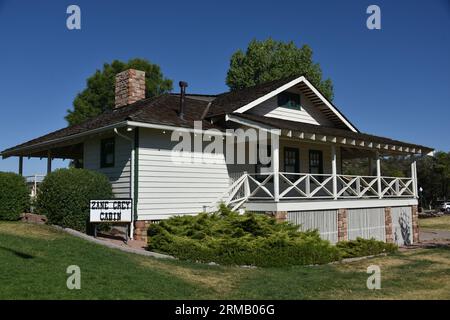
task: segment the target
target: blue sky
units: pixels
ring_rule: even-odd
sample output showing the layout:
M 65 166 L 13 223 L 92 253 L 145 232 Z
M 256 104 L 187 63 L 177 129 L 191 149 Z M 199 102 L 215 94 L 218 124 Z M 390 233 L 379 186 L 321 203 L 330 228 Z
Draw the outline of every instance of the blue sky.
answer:
M 165 76 L 177 82 L 182 79 L 188 81 L 190 92 L 215 93 L 226 91 L 225 79 L 231 54 L 239 48 L 244 49 L 253 37 L 260 40 L 271 37 L 277 40 L 293 41 L 298 45 L 309 44 L 314 52 L 314 59 L 321 64 L 324 76 L 333 79 L 335 96 L 334 103 L 361 131 L 433 147 L 450 152 L 450 0 L 422 1 L 337 1 L 293 1 L 140 1 L 136 0 L 118 1 L 105 0 L 39 1 L 0 0 L 0 150 L 7 148 L 65 126 L 64 117 L 76 94 L 85 87 L 85 79 L 105 62 L 141 57 L 160 65 Z M 367 30 L 366 25 L 366 7 L 376 3 L 381 9 L 382 30 Z M 66 27 L 66 9 L 72 3 L 81 7 L 81 30 L 69 31 Z M 24 162 L 24 174 L 45 173 L 46 160 L 25 160 Z M 17 171 L 17 158 L 0 160 L 0 171 Z M 65 165 L 58 160 L 56 166 Z

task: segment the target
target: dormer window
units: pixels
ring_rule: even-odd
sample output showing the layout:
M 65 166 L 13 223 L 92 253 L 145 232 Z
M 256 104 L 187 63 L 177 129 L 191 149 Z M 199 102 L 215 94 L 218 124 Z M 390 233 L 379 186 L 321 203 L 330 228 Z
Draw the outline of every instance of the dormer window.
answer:
M 279 94 L 278 95 L 278 106 L 296 110 L 301 110 L 300 97 L 300 95 L 295 93 L 289 92 L 283 92 Z

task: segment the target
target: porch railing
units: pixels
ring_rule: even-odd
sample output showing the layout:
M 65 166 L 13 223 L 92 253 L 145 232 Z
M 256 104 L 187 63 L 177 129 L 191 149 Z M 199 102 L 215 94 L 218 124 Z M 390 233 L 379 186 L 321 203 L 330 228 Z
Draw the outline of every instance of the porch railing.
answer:
M 37 174 L 30 176 L 26 176 L 24 177 L 28 186 L 29 186 L 30 190 L 30 195 L 32 198 L 36 197 L 37 193 L 38 185 L 44 180 L 45 176 L 46 175 L 42 175 Z
M 415 198 L 415 187 L 413 178 L 376 176 L 367 176 L 299 173 L 292 173 L 278 172 L 279 183 L 278 200 L 274 188 L 274 184 L 275 173 L 250 173 L 243 172 L 239 177 L 234 179 L 227 192 L 220 200 L 227 204 L 234 210 L 238 209 L 242 204 L 249 200 L 271 200 L 275 201 L 292 200 L 319 199 L 330 199 L 337 200 L 341 199 L 402 198 Z

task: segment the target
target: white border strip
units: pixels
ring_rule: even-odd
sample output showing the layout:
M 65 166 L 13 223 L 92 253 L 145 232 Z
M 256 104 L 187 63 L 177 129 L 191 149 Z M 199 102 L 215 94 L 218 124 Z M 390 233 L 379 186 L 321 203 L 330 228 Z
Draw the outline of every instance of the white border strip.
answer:
M 277 203 L 272 201 L 265 202 L 261 201 L 258 202 L 252 201 L 245 203 L 245 209 L 249 211 L 300 211 L 323 210 L 340 209 L 365 208 L 388 207 L 406 206 L 417 205 L 418 203 L 417 199 L 364 199 L 362 200 L 336 200 L 318 201 L 320 200 L 293 201 L 285 202 L 281 201 Z

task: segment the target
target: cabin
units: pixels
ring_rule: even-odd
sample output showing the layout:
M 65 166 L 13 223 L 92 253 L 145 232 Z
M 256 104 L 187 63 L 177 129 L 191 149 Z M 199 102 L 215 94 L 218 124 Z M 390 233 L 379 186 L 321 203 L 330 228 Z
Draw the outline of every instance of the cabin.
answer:
M 76 166 L 101 172 L 109 178 L 116 198 L 133 198 L 134 220 L 132 224 L 131 236 L 138 240 L 146 240 L 146 230 L 149 224 L 177 215 L 195 214 L 214 211 L 221 202 L 236 210 L 269 214 L 281 221 L 291 221 L 304 230 L 318 229 L 322 237 L 333 242 L 361 237 L 407 245 L 418 241 L 418 196 L 416 156 L 431 153 L 432 148 L 360 132 L 354 124 L 329 100 L 303 76 L 299 75 L 217 95 L 190 94 L 186 92 L 187 83 L 180 82 L 181 92 L 145 98 L 145 72 L 129 69 L 116 75 L 115 107 L 86 122 L 55 131 L 1 152 L 2 157 L 19 157 L 19 174 L 23 167 L 23 159 L 29 157 L 47 158 L 47 172 L 51 171 L 52 158 L 72 159 Z M 411 156 L 411 172 L 409 177 L 394 177 L 384 176 L 380 165 L 383 158 L 394 155 Z M 367 175 L 347 175 L 342 170 L 343 160 L 357 158 L 368 159 Z

